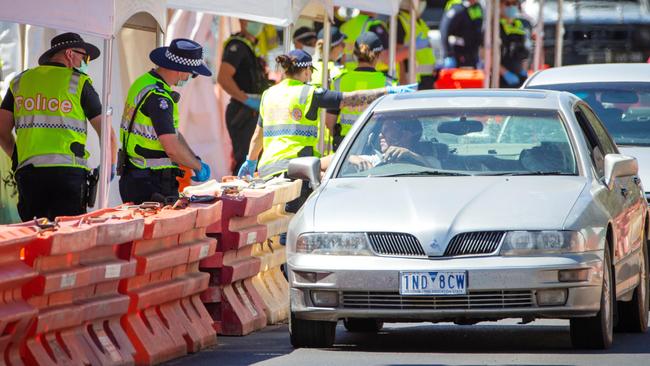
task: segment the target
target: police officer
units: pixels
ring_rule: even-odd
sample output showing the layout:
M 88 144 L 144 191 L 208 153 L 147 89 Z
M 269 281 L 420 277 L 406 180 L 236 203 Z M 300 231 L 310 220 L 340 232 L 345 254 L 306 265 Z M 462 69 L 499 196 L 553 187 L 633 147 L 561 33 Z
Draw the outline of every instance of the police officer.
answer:
M 259 121 L 254 134 L 246 161 L 238 173 L 239 176 L 252 176 L 255 171 L 260 151 L 264 150 L 258 169 L 260 176 L 267 179 L 286 171 L 290 160 L 297 157 L 317 155 L 316 147 L 318 140 L 317 112 L 319 108 L 334 109 L 367 105 L 384 94 L 415 91 L 416 85 L 394 86 L 345 93 L 316 88 L 306 83 L 311 79 L 312 67 L 312 57 L 302 50 L 294 50 L 285 55 L 277 56 L 276 61 L 282 68 L 286 77 L 281 82 L 267 90 L 262 96 Z M 304 185 L 301 196 L 286 207 L 289 212 L 296 212 L 309 194 L 308 186 Z M 322 168 L 326 170 L 332 155 L 322 159 Z
M 435 57 L 428 36 L 429 28 L 424 20 L 418 15 L 415 28 L 416 36 L 416 60 L 416 74 L 418 85 L 418 90 L 433 89 L 435 80 Z M 406 46 L 407 51 L 410 44 L 411 24 L 411 14 L 409 10 L 402 9 L 398 14 L 398 24 L 397 35 L 398 45 Z M 408 58 L 402 57 L 402 65 L 401 70 L 408 70 Z M 421 14 L 426 6 L 426 1 L 420 1 L 419 4 L 418 14 Z
M 199 182 L 206 181 L 210 176 L 210 167 L 194 154 L 178 130 L 179 123 L 178 104 L 180 95 L 172 90 L 171 86 L 182 86 L 198 75 L 211 76 L 212 74 L 204 64 L 202 47 L 197 43 L 188 39 L 174 39 L 168 47 L 161 47 L 152 51 L 149 56 L 151 60 L 157 67 L 139 77 L 130 87 L 126 101 L 121 126 L 122 151 L 124 155 L 120 185 L 120 193 L 123 201 L 139 204 L 145 201 L 171 202 L 178 198 L 178 182 L 175 177 L 182 175 L 178 165 L 186 166 L 194 170 L 193 180 Z
M 241 32 L 232 35 L 225 41 L 221 67 L 218 73 L 218 84 L 232 97 L 225 113 L 227 128 L 232 142 L 234 159 L 233 171 L 237 171 L 245 159 L 251 138 L 255 128 L 259 113 L 260 95 L 269 85 L 265 72 L 263 62 L 257 51 L 256 45 L 257 41 L 256 37 L 262 32 L 263 24 L 244 20 L 240 20 Z
M 345 34 L 341 33 L 338 27 L 332 26 L 330 33 L 330 60 L 334 60 L 328 62 L 328 72 L 331 81 L 339 77 L 345 70 L 343 63 L 344 61 L 345 41 L 347 37 Z M 324 29 L 321 29 L 318 33 L 318 39 L 316 43 L 316 51 L 314 55 L 313 70 L 311 82 L 311 85 L 318 87 L 322 86 L 322 71 L 323 67 L 322 60 L 324 41 Z
M 0 108 L 0 144 L 5 152 L 12 157 L 19 195 L 18 210 L 23 222 L 40 216 L 53 219 L 57 216 L 82 214 L 86 212 L 88 167 L 87 162 L 89 155 L 85 148 L 87 136 L 87 119 L 101 137 L 101 102 L 87 73 L 88 62 L 97 58 L 100 54 L 99 48 L 86 42 L 76 33 L 64 33 L 51 39 L 51 48 L 39 57 L 39 66 L 25 71 L 14 78 Z M 115 162 L 116 141 L 111 128 L 112 161 Z M 15 125 L 16 139 L 11 134 Z
M 445 7 L 445 11 L 440 24 L 440 31 L 444 54 L 443 68 L 469 67 L 476 68 L 479 61 L 479 50 L 483 40 L 482 32 L 483 16 L 483 12 L 478 0 L 449 0 Z
M 346 36 L 345 43 L 345 67 L 349 70 L 354 70 L 357 65 L 356 61 L 353 56 L 354 52 L 354 44 L 356 40 L 362 33 L 370 31 L 374 33 L 381 39 L 384 49 L 388 51 L 389 43 L 389 37 L 385 22 L 374 17 L 372 13 L 363 12 L 358 15 L 349 19 L 340 26 L 340 31 Z M 384 62 L 380 62 L 377 66 L 380 71 L 384 72 L 388 72 L 388 65 Z
M 519 88 L 527 78 L 527 71 L 525 66 L 530 55 L 530 33 L 526 31 L 524 24 L 519 18 L 518 0 L 504 0 L 500 2 L 500 21 L 501 55 L 500 78 L 499 86 L 503 88 Z
M 345 73 L 334 81 L 334 90 L 341 92 L 349 92 L 359 90 L 380 88 L 389 86 L 393 83 L 384 73 L 380 72 L 375 69 L 379 56 L 384 49 L 381 41 L 375 33 L 371 32 L 364 32 L 357 39 L 355 43 L 354 55 L 358 61 L 358 65 L 356 69 Z M 365 106 L 347 106 L 339 110 L 328 111 L 328 116 L 332 114 L 336 115 L 336 125 L 334 129 L 333 145 L 335 150 L 343 139 L 347 134 L 354 123 L 365 108 Z
M 305 50 L 309 54 L 313 55 L 315 51 L 315 47 L 317 40 L 317 36 L 314 30 L 308 27 L 304 26 L 297 29 L 296 30 L 293 35 L 293 43 L 295 49 L 301 49 Z

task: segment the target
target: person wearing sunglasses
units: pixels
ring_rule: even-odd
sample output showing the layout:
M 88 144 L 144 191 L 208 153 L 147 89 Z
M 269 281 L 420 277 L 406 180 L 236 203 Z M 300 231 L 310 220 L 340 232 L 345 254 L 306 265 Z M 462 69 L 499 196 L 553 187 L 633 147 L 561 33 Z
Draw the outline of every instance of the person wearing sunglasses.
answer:
M 503 88 L 519 88 L 528 77 L 526 68 L 527 61 L 530 56 L 530 49 L 528 46 L 531 42 L 530 35 L 521 19 L 519 19 L 519 0 L 505 0 L 500 2 L 500 21 L 501 55 L 500 78 L 499 86 Z
M 101 137 L 101 101 L 87 73 L 88 64 L 101 54 L 96 46 L 85 42 L 77 33 L 63 33 L 51 39 L 51 48 L 42 54 L 38 60 L 39 66 L 26 70 L 11 81 L 9 89 L 0 107 L 0 146 L 12 159 L 18 191 L 18 211 L 23 221 L 31 220 L 35 217 L 45 217 L 52 219 L 58 216 L 71 216 L 85 213 L 88 199 L 90 169 L 88 165 L 89 154 L 86 150 L 87 120 Z M 113 167 L 115 163 L 116 139 L 110 128 Z M 15 140 L 12 133 L 14 126 L 16 133 Z
M 212 72 L 205 65 L 202 46 L 194 41 L 180 38 L 172 40 L 169 46 L 156 48 L 150 53 L 149 58 L 157 67 L 145 73 L 135 80 L 128 91 L 120 129 L 122 148 L 119 153 L 118 170 L 121 177 L 119 182 L 120 194 L 123 201 L 139 204 L 145 201 L 174 202 L 179 198 L 177 177 L 183 175 L 179 165 L 191 168 L 194 172 L 193 181 L 200 182 L 208 181 L 211 174 L 210 167 L 194 153 L 178 130 L 179 124 L 179 113 L 178 104 L 181 94 L 172 90 L 172 86 L 182 87 L 198 75 L 211 76 Z

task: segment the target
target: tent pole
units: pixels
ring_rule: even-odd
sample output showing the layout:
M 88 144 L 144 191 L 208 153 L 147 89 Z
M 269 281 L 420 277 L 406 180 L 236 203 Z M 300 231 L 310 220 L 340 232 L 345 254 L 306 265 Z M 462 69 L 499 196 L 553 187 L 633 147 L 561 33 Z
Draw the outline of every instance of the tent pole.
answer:
M 330 56 L 331 34 L 331 24 L 328 16 L 326 14 L 324 21 L 324 26 L 323 30 L 324 34 L 324 40 L 321 58 L 322 66 L 322 84 L 323 88 L 328 89 L 330 88 L 329 81 L 329 74 L 328 65 Z M 326 153 L 326 147 L 324 139 L 324 133 L 326 128 L 326 110 L 321 108 L 320 115 L 319 138 L 318 146 L 321 153 Z
M 164 46 L 164 34 L 160 27 L 157 27 L 156 32 L 156 41 L 157 47 L 161 47 Z
M 534 62 L 533 67 L 534 71 L 539 71 L 543 64 L 542 57 L 542 53 L 544 37 L 544 25 L 543 14 L 544 0 L 539 0 L 539 8 L 536 27 L 536 34 L 534 54 Z
M 557 8 L 558 16 L 556 28 L 555 51 L 555 59 L 554 66 L 558 67 L 562 66 L 563 37 L 564 33 L 563 12 L 563 0 L 557 0 Z
M 293 27 L 291 23 L 284 28 L 284 52 L 285 54 L 289 52 L 290 52 L 292 44 L 292 37 L 291 35 L 293 31 Z
M 500 27 L 500 0 L 492 0 L 493 7 L 492 18 L 492 63 L 491 88 L 498 88 L 499 86 L 500 71 L 501 61 L 501 50 Z
M 100 160 L 100 174 L 98 182 L 99 205 L 99 209 L 108 207 L 109 190 L 110 180 L 110 170 L 112 157 L 111 140 L 111 119 L 112 109 L 110 106 L 112 70 L 112 56 L 113 38 L 104 40 L 103 75 L 101 127 Z
M 411 30 L 410 34 L 409 59 L 409 83 L 415 83 L 417 79 L 417 75 L 416 48 L 416 19 L 417 15 L 416 11 L 417 7 L 417 0 L 412 0 L 410 5 L 410 26 Z
M 397 15 L 390 15 L 389 32 L 389 76 L 395 80 L 399 80 L 399 75 L 396 75 L 396 55 L 397 33 Z
M 492 22 L 491 22 L 493 11 L 494 13 L 493 5 L 491 0 L 486 3 L 486 8 L 484 20 L 483 24 L 484 26 L 484 45 L 483 54 L 484 62 L 483 67 L 484 77 L 484 81 L 483 88 L 490 88 L 491 84 L 491 78 L 492 52 L 493 47 L 492 40 L 493 42 L 492 32 Z

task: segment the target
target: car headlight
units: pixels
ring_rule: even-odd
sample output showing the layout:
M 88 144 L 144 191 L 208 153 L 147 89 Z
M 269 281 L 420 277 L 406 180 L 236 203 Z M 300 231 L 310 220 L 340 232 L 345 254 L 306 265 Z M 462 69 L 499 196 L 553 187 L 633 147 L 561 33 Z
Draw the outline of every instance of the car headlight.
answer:
M 306 233 L 299 236 L 296 243 L 296 252 L 301 253 L 330 255 L 373 255 L 369 243 L 366 233 Z
M 581 233 L 573 231 L 511 231 L 505 236 L 500 252 L 501 255 L 522 255 L 545 254 L 579 252 L 585 250 L 585 239 Z

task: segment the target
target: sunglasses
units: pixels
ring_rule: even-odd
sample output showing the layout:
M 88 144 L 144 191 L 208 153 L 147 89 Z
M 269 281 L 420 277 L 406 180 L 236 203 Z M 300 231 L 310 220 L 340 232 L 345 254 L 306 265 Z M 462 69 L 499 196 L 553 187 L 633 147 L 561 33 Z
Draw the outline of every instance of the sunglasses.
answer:
M 72 49 L 72 52 L 76 53 L 83 56 L 84 57 L 83 60 L 87 63 L 91 62 L 90 61 L 90 57 L 87 53 L 80 51 L 79 51 Z

